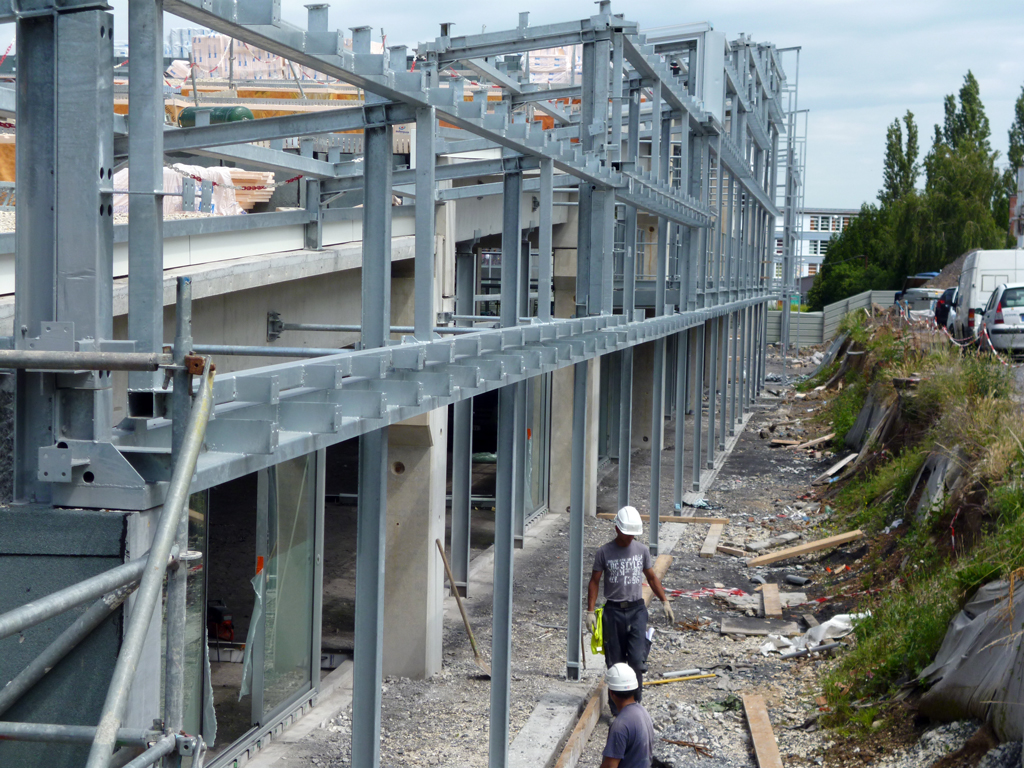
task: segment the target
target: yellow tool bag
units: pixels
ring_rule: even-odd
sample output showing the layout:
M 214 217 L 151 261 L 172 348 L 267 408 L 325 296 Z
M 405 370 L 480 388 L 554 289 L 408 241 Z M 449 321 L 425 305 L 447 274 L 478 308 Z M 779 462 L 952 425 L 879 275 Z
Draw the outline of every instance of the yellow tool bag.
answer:
M 598 607 L 595 611 L 596 626 L 592 633 L 591 644 L 591 650 L 593 654 L 603 654 L 603 607 Z

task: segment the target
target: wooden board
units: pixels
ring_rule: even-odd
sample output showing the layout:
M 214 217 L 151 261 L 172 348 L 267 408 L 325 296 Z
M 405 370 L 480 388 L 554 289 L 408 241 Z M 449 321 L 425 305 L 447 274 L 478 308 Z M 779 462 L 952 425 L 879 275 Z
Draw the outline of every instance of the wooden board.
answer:
M 853 453 L 838 462 L 812 481 L 812 485 L 820 484 L 837 473 L 858 458 L 858 454 Z M 870 441 L 864 445 L 869 445 Z
M 729 595 L 723 597 L 725 603 L 730 607 L 742 611 L 751 610 L 759 612 L 763 611 L 763 604 L 761 599 L 757 594 L 739 596 Z M 792 608 L 807 602 L 807 593 L 779 591 L 779 597 L 781 608 Z
M 765 617 L 771 619 L 782 617 L 782 610 L 779 593 L 778 584 L 770 583 L 764 585 L 761 593 L 763 602 L 763 612 Z
M 777 742 L 773 732 L 763 696 L 753 694 L 743 694 L 742 698 L 750 732 L 754 746 L 759 768 L 783 768 Z
M 663 578 L 673 561 L 672 555 L 659 555 L 656 559 L 652 569 L 659 580 Z M 645 583 L 642 588 L 642 593 L 645 603 L 649 606 L 654 593 L 649 586 Z
M 806 614 L 802 614 L 801 618 L 806 622 L 809 628 L 812 628 L 816 626 L 819 626 L 819 622 L 813 614 L 808 613 Z
M 814 447 L 828 441 L 835 437 L 835 432 L 823 436 L 801 444 L 794 446 L 793 449 L 804 449 Z
M 801 442 L 800 440 L 786 439 L 772 439 L 769 444 L 773 447 L 783 446 L 790 447 L 798 446 Z
M 745 550 L 733 547 L 718 545 L 716 549 L 720 553 L 733 556 L 734 557 L 744 557 L 748 554 Z
M 724 524 L 713 524 L 709 527 L 709 531 L 701 549 L 700 554 L 700 558 L 709 558 L 714 556 L 719 541 L 724 531 Z
M 663 524 L 669 522 L 673 523 L 712 524 L 728 524 L 732 521 L 728 518 L 663 515 L 659 517 L 659 522 Z M 598 513 L 596 518 L 607 520 L 614 520 L 616 515 L 612 513 Z M 649 515 L 641 514 L 641 520 L 645 522 L 649 521 Z
M 822 539 L 805 543 L 800 545 L 757 557 L 747 561 L 747 567 L 754 567 L 792 558 L 800 555 L 836 547 L 854 541 L 863 537 L 863 533 L 860 529 L 853 531 Z
M 601 715 L 602 704 L 605 694 L 605 683 L 602 681 L 588 703 L 576 726 L 567 741 L 553 768 L 574 768 L 579 760 Z
M 726 634 L 737 634 L 763 636 L 774 634 L 790 637 L 804 634 L 796 622 L 785 621 L 776 619 L 764 619 L 740 616 L 723 618 L 721 624 L 721 633 Z

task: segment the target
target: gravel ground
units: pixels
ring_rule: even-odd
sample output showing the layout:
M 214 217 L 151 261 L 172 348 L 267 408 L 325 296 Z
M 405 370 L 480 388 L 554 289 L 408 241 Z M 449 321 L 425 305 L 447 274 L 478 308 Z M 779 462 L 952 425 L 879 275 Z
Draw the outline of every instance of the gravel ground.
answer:
M 677 592 L 674 602 L 677 626 L 670 629 L 656 605 L 650 623 L 657 631 L 649 660 L 649 682 L 669 671 L 695 668 L 716 673 L 717 677 L 645 688 L 644 699 L 659 737 L 656 755 L 674 768 L 757 768 L 739 693 L 758 693 L 764 697 L 785 766 L 849 765 L 903 768 L 931 765 L 962 746 L 977 729 L 976 723 L 953 723 L 926 732 L 919 742 L 884 750 L 879 761 L 850 749 L 836 750 L 828 732 L 819 730 L 818 674 L 829 659 L 807 658 L 786 661 L 758 652 L 764 638 L 720 634 L 721 619 L 741 614 L 712 596 L 687 596 L 680 593 L 721 586 L 753 593 L 752 574 L 779 583 L 783 592 L 798 590 L 784 583 L 787 572 L 811 577 L 813 584 L 798 588 L 812 599 L 821 594 L 826 567 L 857 561 L 863 545 L 855 545 L 752 571 L 726 554 L 703 560 L 698 555 L 708 528 L 688 525 L 675 548 L 673 562 L 663 580 L 666 589 Z M 785 433 L 770 426 L 803 415 L 819 403 L 767 398 L 760 403 L 706 497 L 715 510 L 709 513 L 731 519 L 721 540 L 743 547 L 786 532 L 813 539 L 827 534 L 812 528 L 824 519 L 816 503 L 805 499 L 810 481 L 833 462 L 831 456 L 769 448 L 769 439 Z M 382 689 L 382 766 L 487 766 L 489 686 L 474 666 L 468 641 L 457 615 L 444 626 L 444 671 L 430 682 L 388 678 Z M 542 695 L 564 680 L 568 515 L 547 515 L 533 544 L 516 554 L 510 735 L 514 739 Z M 351 720 L 346 713 L 302 742 L 283 766 L 349 767 Z M 650 452 L 637 450 L 633 455 L 631 500 L 643 513 L 649 505 Z M 482 648 L 490 647 L 490 599 L 469 596 L 467 609 Z M 582 768 L 599 767 L 610 716 L 605 704 L 601 719 L 578 764 Z M 672 509 L 673 430 L 670 423 L 666 430 L 661 507 L 665 515 Z M 606 520 L 586 521 L 585 563 L 589 563 L 597 546 L 612 538 L 612 524 Z M 615 510 L 616 464 L 604 467 L 597 494 L 600 511 Z M 849 607 L 826 602 L 784 609 L 784 618 L 797 621 L 803 613 L 814 613 L 821 622 Z M 1020 744 L 993 750 L 983 768 L 1020 766 Z M 820 427 L 787 426 L 791 437 L 817 438 Z M 706 755 L 661 740 L 691 741 L 706 750 Z M 807 358 L 789 374 L 809 372 L 812 367 Z M 782 371 L 770 358 L 769 372 Z

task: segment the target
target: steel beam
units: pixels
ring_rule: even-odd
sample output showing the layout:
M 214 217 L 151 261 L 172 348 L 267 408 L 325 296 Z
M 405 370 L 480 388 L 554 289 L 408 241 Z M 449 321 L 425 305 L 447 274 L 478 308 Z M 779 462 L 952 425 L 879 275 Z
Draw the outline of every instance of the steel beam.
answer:
M 453 403 L 453 425 L 451 555 L 451 564 L 456 583 L 450 586 L 464 597 L 468 594 L 468 578 L 470 558 L 472 463 L 473 400 L 469 398 Z M 456 253 L 456 313 L 472 315 L 476 283 L 476 255 L 473 251 Z
M 434 108 L 427 107 L 417 111 L 416 128 L 416 204 L 414 292 L 414 323 L 416 340 L 430 341 L 435 321 L 434 303 L 435 219 L 435 140 L 434 135 L 436 123 Z

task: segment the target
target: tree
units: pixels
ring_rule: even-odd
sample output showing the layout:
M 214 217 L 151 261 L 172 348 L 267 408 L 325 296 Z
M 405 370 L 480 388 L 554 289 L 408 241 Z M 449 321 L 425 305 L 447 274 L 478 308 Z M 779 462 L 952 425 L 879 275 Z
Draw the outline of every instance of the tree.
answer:
M 1008 228 L 1009 210 L 1009 198 L 1017 193 L 1017 169 L 1024 166 L 1024 85 L 1015 103 L 1014 118 L 1008 131 L 1009 146 L 1008 151 L 1008 166 L 1002 174 L 1000 188 L 993 200 L 993 214 L 1000 227 L 1004 229 Z
M 919 150 L 918 145 L 918 129 L 914 121 L 913 113 L 908 110 L 903 119 L 907 134 L 906 146 L 903 145 L 902 132 L 899 119 L 895 119 L 887 130 L 886 147 L 883 175 L 883 188 L 879 193 L 879 199 L 883 206 L 901 199 L 914 190 L 920 170 L 920 166 L 917 160 Z
M 940 137 L 942 142 L 953 150 L 957 150 L 967 143 L 972 143 L 986 152 L 991 152 L 989 138 L 991 134 L 990 125 L 980 98 L 980 86 L 969 69 L 959 93 L 959 106 L 955 96 L 947 95 L 944 100 L 944 126 L 936 126 L 936 140 Z

